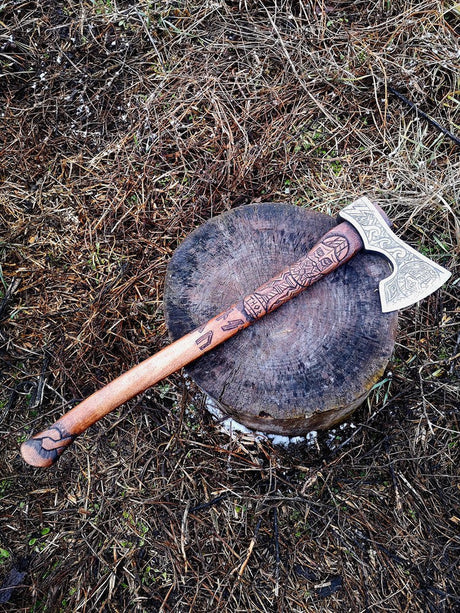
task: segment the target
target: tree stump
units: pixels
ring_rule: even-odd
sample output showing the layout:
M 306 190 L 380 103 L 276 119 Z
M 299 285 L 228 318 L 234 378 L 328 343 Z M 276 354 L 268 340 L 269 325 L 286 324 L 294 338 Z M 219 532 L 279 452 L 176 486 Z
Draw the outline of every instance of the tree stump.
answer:
M 387 260 L 378 254 L 360 253 L 349 262 L 273 312 L 186 367 L 186 371 L 226 414 L 248 427 L 260 431 L 291 436 L 305 434 L 309 431 L 328 428 L 343 420 L 364 401 L 373 385 L 379 380 L 393 350 L 397 327 L 397 312 L 382 314 L 377 290 L 379 281 L 389 275 L 391 268 Z M 291 205 L 276 203 L 263 203 L 240 207 L 209 220 L 193 232 L 174 253 L 167 270 L 165 292 L 165 315 L 171 338 L 175 340 L 221 312 L 304 255 L 337 222 L 329 216 Z

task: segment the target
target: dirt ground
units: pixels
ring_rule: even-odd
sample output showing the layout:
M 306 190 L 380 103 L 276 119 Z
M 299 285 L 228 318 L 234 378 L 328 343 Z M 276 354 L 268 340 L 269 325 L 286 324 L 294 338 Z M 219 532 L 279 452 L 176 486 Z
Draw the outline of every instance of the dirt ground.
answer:
M 115 0 L 43 1 L 9 0 L 0 4 L 0 322 L 1 326 L 0 459 L 0 611 L 295 612 L 450 612 L 459 608 L 459 396 L 460 104 L 459 5 L 452 0 L 205 1 L 123 2 Z M 178 373 L 120 408 L 81 436 L 52 469 L 33 469 L 19 457 L 19 444 L 93 391 L 168 343 L 162 301 L 166 265 L 178 244 L 197 226 L 222 212 L 253 201 L 287 202 L 331 214 L 363 193 L 377 201 L 393 219 L 399 236 L 454 273 L 442 290 L 400 313 L 397 345 L 384 376 L 348 424 L 286 448 L 245 436 L 228 437 L 205 410 L 203 396 Z

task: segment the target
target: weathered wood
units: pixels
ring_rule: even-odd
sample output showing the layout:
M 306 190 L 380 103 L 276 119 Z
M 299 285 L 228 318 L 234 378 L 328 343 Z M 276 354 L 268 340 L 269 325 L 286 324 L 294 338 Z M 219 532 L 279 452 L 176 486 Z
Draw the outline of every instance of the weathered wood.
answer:
M 358 254 L 349 262 L 268 316 L 185 368 L 201 388 L 217 401 L 225 412 L 249 427 L 264 431 L 289 435 L 302 434 L 310 430 L 328 428 L 350 414 L 366 397 L 372 386 L 381 376 L 393 349 L 397 326 L 397 313 L 382 314 L 377 289 L 378 281 L 390 273 L 387 260 L 375 254 Z M 251 205 L 230 211 L 205 223 L 189 236 L 176 251 L 168 267 L 165 291 L 165 310 L 168 328 L 173 339 L 179 338 L 248 294 L 304 255 L 336 222 L 331 217 L 290 205 L 272 203 Z

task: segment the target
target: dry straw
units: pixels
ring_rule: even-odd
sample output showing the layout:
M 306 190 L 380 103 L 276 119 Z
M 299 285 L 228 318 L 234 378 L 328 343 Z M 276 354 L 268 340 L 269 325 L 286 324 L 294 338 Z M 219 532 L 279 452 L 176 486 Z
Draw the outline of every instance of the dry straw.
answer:
M 459 138 L 459 17 L 452 1 L 233 1 L 123 2 L 116 0 L 34 3 L 18 0 L 0 6 L 1 183 L 0 187 L 2 388 L 0 410 L 0 600 L 7 611 L 322 611 L 453 611 L 458 604 L 456 568 L 458 557 L 458 360 L 459 148 L 438 126 Z M 222 434 L 204 410 L 201 396 L 178 375 L 111 416 L 83 437 L 56 468 L 42 474 L 24 466 L 17 453 L 21 440 L 130 365 L 156 351 L 167 341 L 161 305 L 165 266 L 178 242 L 200 223 L 225 210 L 252 201 L 284 201 L 334 214 L 347 202 L 364 192 L 377 200 L 395 220 L 399 235 L 452 271 L 452 284 L 401 316 L 399 343 L 390 368 L 352 424 L 287 450 Z M 425 114 L 415 112 L 391 92 L 396 90 Z

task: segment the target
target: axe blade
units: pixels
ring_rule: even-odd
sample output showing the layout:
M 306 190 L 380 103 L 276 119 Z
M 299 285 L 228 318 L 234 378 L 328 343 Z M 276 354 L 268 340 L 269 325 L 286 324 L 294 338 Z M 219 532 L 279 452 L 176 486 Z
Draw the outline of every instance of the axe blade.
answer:
M 345 207 L 338 215 L 355 227 L 360 235 L 366 249 L 376 251 L 387 257 L 393 266 L 393 270 L 390 276 L 380 281 L 379 289 L 382 311 L 389 312 L 405 308 L 423 299 L 438 289 L 448 280 L 451 275 L 449 271 L 418 252 L 403 241 L 393 233 L 378 210 L 367 197 L 362 197 Z

